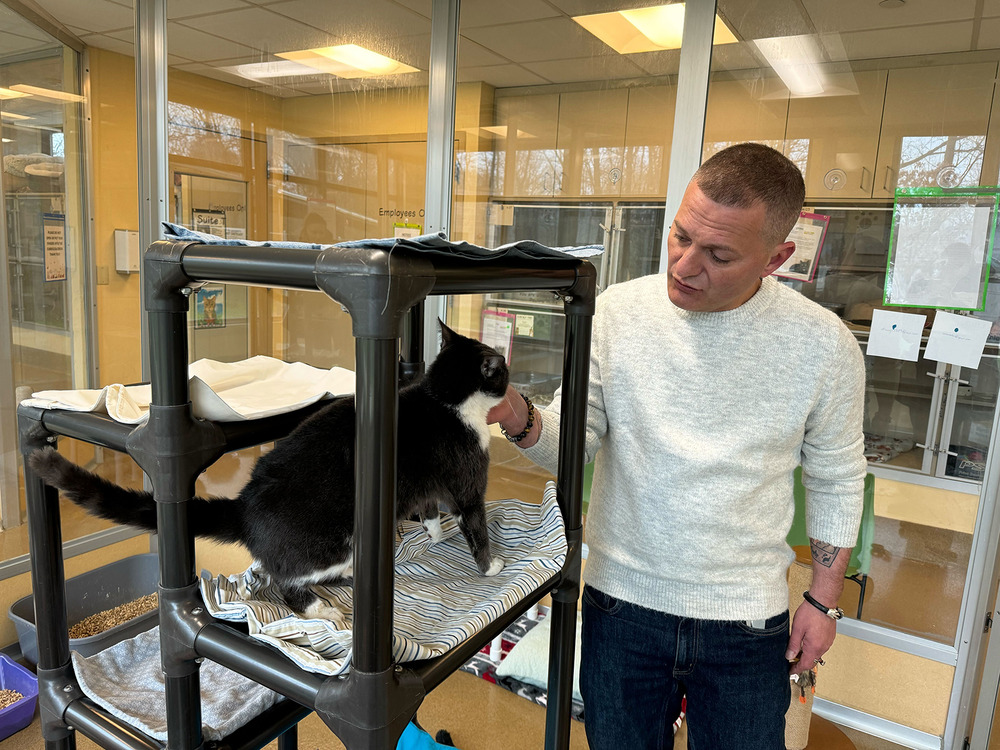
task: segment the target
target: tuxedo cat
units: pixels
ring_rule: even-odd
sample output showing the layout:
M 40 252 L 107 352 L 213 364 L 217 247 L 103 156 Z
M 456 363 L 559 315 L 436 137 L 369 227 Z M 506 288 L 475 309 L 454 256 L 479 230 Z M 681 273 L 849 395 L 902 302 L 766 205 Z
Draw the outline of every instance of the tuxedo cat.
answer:
M 350 572 L 353 557 L 355 506 L 355 400 L 349 396 L 339 398 L 306 420 L 256 463 L 249 481 L 235 499 L 194 498 L 188 505 L 191 530 L 196 536 L 243 544 L 277 585 L 287 604 L 301 615 L 339 620 L 342 615 L 324 604 L 310 586 L 337 582 Z M 454 511 L 481 575 L 497 575 L 504 562 L 491 554 L 486 524 L 484 501 L 489 466 L 487 412 L 502 400 L 509 379 L 505 360 L 492 348 L 456 333 L 441 323 L 443 347 L 423 378 L 399 391 L 396 519 L 419 515 L 433 542 L 441 539 L 439 501 Z M 122 488 L 66 460 L 50 446 L 32 453 L 29 465 L 42 478 L 92 514 L 120 523 L 155 531 L 156 509 L 151 493 Z

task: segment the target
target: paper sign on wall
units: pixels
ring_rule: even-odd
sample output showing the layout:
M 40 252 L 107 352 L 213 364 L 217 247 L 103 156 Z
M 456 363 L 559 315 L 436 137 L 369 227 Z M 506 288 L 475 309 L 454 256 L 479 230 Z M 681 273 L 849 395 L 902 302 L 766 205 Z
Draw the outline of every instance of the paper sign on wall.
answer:
M 922 332 L 927 316 L 922 315 L 875 309 L 873 313 L 868 342 L 866 351 L 868 355 L 911 361 L 918 361 Z
M 925 352 L 926 358 L 974 369 L 978 368 L 988 335 L 992 326 L 991 321 L 939 311 L 935 317 Z

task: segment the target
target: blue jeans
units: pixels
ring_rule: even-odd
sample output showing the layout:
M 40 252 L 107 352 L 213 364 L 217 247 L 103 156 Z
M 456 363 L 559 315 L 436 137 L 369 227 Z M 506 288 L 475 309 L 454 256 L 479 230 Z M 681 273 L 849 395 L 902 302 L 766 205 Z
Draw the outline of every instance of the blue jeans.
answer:
M 672 724 L 680 713 L 682 697 L 687 696 L 688 750 L 784 750 L 784 717 L 790 702 L 789 666 L 784 657 L 789 635 L 788 611 L 764 621 L 763 628 L 753 628 L 744 621 L 712 621 L 677 617 L 621 601 L 587 585 L 583 595 L 581 690 L 585 708 L 585 729 L 591 750 L 668 750 L 673 747 Z

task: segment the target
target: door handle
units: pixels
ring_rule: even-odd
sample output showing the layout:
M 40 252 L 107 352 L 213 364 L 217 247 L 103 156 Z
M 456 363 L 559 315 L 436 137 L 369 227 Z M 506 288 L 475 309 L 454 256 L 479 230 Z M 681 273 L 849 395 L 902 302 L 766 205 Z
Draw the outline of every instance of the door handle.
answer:
M 889 178 L 892 172 L 893 172 L 893 168 L 887 165 L 885 169 L 886 169 L 883 184 L 883 191 L 889 191 L 888 182 L 889 182 Z

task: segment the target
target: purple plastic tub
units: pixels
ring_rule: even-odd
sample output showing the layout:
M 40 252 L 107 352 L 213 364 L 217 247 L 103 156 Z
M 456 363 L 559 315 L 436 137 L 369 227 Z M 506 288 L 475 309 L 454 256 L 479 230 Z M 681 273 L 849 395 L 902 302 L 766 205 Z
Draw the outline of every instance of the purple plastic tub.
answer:
M 24 696 L 21 700 L 0 710 L 0 741 L 5 739 L 28 726 L 34 717 L 38 696 L 38 686 L 37 679 L 31 672 L 12 660 L 4 654 L 0 653 L 0 689 L 12 690 L 16 691 Z

